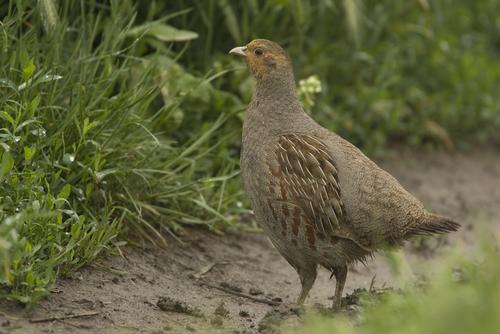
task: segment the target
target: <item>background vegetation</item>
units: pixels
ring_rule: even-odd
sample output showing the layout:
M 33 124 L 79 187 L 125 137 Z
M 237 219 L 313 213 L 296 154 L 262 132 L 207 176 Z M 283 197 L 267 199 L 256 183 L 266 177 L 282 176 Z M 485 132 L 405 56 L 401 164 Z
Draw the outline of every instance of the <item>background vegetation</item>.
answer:
M 490 333 L 497 333 L 500 325 L 498 317 L 500 310 L 500 267 L 495 259 L 498 257 L 498 250 L 491 244 L 478 253 L 481 255 L 472 258 L 463 254 L 455 254 L 443 260 L 436 274 L 432 276 L 432 280 L 421 286 L 410 288 L 394 293 L 387 293 L 377 298 L 370 294 L 366 293 L 361 298 L 364 309 L 362 315 L 355 320 L 345 315 L 340 315 L 334 318 L 311 314 L 302 327 L 284 330 L 285 334 L 300 333 L 323 334 L 330 333 L 349 334 L 404 333 L 408 334 L 427 333 L 431 334 L 446 333 L 469 333 L 473 332 Z
M 253 83 L 240 60 L 227 57 L 227 50 L 257 37 L 273 39 L 286 47 L 292 57 L 298 80 L 317 76 L 323 89 L 301 88 L 302 96 L 316 120 L 373 154 L 379 154 L 392 144 L 461 146 L 481 142 L 498 143 L 500 139 L 500 4 L 499 0 L 331 1 L 286 0 L 258 1 L 193 0 L 189 1 L 94 1 L 13 0 L 0 6 L 0 296 L 31 304 L 39 300 L 59 274 L 69 275 L 105 250 L 118 250 L 123 244 L 120 232 L 132 232 L 157 243 L 164 241 L 159 232 L 180 233 L 181 224 L 199 224 L 215 230 L 234 226 L 245 207 L 238 176 L 239 135 L 243 111 L 250 97 Z

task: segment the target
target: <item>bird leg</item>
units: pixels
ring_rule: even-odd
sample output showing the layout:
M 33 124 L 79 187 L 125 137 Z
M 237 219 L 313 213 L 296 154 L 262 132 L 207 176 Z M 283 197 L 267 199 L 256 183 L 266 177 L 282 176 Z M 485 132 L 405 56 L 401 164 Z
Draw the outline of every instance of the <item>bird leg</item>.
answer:
M 301 281 L 302 289 L 301 287 L 301 292 L 297 301 L 298 306 L 299 305 L 303 304 L 305 300 L 315 281 L 317 274 L 317 267 L 315 266 L 311 266 L 313 267 L 301 268 L 297 270 Z
M 340 310 L 341 306 L 341 303 L 342 295 L 346 279 L 348 270 L 347 265 L 343 265 L 343 266 L 332 268 L 332 274 L 335 276 L 336 280 L 336 284 L 335 293 L 332 306 L 332 309 L 336 310 Z

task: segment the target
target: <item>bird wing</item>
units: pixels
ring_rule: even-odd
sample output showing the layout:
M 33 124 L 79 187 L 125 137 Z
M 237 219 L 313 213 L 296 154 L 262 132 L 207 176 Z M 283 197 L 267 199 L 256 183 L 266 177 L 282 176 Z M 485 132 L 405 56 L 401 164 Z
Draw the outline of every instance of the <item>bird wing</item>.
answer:
M 277 162 L 271 172 L 277 178 L 279 190 L 276 194 L 278 200 L 289 203 L 299 207 L 307 220 L 313 224 L 316 231 L 327 235 L 338 234 L 344 213 L 344 209 L 337 170 L 326 145 L 319 139 L 310 135 L 287 134 L 279 136 L 274 153 Z

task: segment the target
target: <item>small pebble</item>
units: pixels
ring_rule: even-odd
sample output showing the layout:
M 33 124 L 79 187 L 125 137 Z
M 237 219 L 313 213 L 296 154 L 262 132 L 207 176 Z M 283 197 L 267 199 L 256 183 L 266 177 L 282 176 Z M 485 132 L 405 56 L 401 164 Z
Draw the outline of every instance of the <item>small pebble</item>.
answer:
M 250 315 L 248 311 L 242 310 L 239 312 L 239 315 L 242 317 L 249 317 Z
M 210 322 L 211 324 L 212 325 L 216 327 L 222 327 L 223 325 L 223 320 L 221 316 L 214 316 L 216 317 L 212 318 Z
M 227 289 L 237 292 L 241 292 L 244 291 L 240 287 L 233 284 L 227 283 L 228 282 L 223 282 L 219 284 L 221 285 L 220 286 Z
M 218 316 L 224 317 L 228 317 L 230 312 L 225 307 L 224 302 L 221 302 L 217 308 L 215 309 L 214 314 Z
M 250 288 L 249 290 L 249 294 L 252 295 L 259 295 L 263 294 L 263 291 L 257 288 Z

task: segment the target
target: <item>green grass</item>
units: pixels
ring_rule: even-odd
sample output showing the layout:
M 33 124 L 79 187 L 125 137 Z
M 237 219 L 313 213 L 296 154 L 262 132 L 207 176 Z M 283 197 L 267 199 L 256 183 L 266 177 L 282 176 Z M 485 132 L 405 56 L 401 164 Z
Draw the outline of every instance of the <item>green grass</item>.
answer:
M 256 38 L 270 38 L 284 45 L 293 58 L 298 79 L 305 79 L 299 92 L 309 112 L 322 124 L 331 128 L 372 154 L 381 153 L 391 144 L 461 146 L 482 142 L 499 142 L 500 114 L 500 46 L 498 20 L 500 9 L 499 0 L 340 1 L 285 0 L 232 2 L 220 0 L 162 1 L 96 1 L 12 0 L 0 6 L 0 296 L 32 305 L 45 295 L 58 275 L 70 275 L 104 251 L 112 251 L 122 246 L 128 233 L 161 244 L 165 232 L 174 235 L 187 223 L 217 230 L 235 226 L 240 213 L 246 212 L 238 171 L 239 141 L 243 112 L 253 90 L 253 82 L 240 60 L 227 56 L 227 50 Z
M 141 57 L 136 49 L 142 46 L 128 34 L 133 20 L 133 12 L 128 10 L 126 2 L 111 2 L 111 6 L 102 8 L 95 2 L 81 1 L 78 6 L 62 5 L 57 16 L 44 17 L 44 8 L 32 8 L 29 2 L 18 1 L 5 8 L 7 15 L 1 24 L 0 73 L 0 222 L 0 283 L 4 286 L 0 296 L 34 304 L 42 296 L 58 274 L 68 275 L 95 258 L 102 251 L 123 245 L 117 235 L 123 231 L 131 231 L 157 243 L 165 240 L 160 234 L 163 230 L 174 231 L 182 224 L 201 224 L 216 229 L 236 221 L 235 189 L 228 195 L 228 182 L 234 175 L 232 162 L 222 164 L 212 163 L 227 135 L 218 132 L 231 116 L 229 107 L 208 122 L 201 121 L 190 132 L 178 133 L 179 116 L 183 117 L 182 105 L 196 101 L 190 92 L 203 88 L 208 96 L 214 95 L 208 78 L 198 78 L 186 73 L 168 57 L 176 54 L 153 55 Z M 175 68 L 177 79 L 168 78 Z M 196 110 L 192 110 L 190 118 L 197 118 Z M 184 80 L 183 87 L 173 87 Z M 45 19 L 55 21 L 43 25 Z

